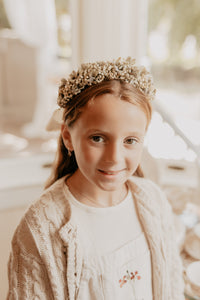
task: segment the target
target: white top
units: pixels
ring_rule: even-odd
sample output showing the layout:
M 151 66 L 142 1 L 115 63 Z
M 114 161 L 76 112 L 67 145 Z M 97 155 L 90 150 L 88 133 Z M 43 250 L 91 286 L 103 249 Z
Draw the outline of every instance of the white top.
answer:
M 135 205 L 131 192 L 129 191 L 127 196 L 122 202 L 115 206 L 103 208 L 99 208 L 88 206 L 76 200 L 69 190 L 66 185 L 65 188 L 72 210 L 72 220 L 77 226 L 83 252 L 84 260 L 84 265 L 79 289 L 78 300 L 110 299 L 123 299 L 152 300 L 151 265 L 150 252 L 136 212 Z M 127 282 L 123 281 L 124 276 L 127 276 Z

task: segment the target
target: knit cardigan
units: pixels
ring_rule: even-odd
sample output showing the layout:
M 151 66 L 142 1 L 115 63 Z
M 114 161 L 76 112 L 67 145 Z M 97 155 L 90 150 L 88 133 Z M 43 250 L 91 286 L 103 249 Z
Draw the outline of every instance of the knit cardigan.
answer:
M 25 214 L 15 232 L 12 242 L 12 250 L 10 256 L 8 267 L 9 281 L 9 289 L 7 299 L 12 300 L 37 300 L 76 300 L 81 276 L 83 258 L 76 226 L 71 223 L 71 211 L 69 203 L 64 192 L 65 176 L 55 182 L 51 187 L 45 190 L 41 198 L 32 205 Z M 153 300 L 184 300 L 184 286 L 182 276 L 182 266 L 175 239 L 173 225 L 171 208 L 159 187 L 149 180 L 135 176 L 128 181 L 128 183 L 134 197 L 137 211 L 142 226 L 151 252 L 152 276 Z

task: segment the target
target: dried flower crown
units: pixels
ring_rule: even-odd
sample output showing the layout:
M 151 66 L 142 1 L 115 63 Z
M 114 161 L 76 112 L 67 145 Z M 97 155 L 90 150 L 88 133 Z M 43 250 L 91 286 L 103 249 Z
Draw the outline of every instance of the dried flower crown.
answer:
M 135 59 L 129 57 L 126 59 L 118 58 L 117 60 L 109 61 L 102 61 L 91 63 L 86 63 L 82 64 L 78 70 L 73 72 L 69 75 L 68 79 L 62 79 L 59 89 L 58 100 L 57 102 L 60 107 L 65 108 L 67 104 L 74 96 L 79 94 L 86 88 L 90 86 L 95 85 L 103 81 L 110 80 L 120 80 L 131 84 L 138 89 L 146 96 L 148 100 L 153 100 L 155 96 L 156 90 L 154 87 L 153 82 L 151 75 L 144 66 L 137 66 L 135 63 Z

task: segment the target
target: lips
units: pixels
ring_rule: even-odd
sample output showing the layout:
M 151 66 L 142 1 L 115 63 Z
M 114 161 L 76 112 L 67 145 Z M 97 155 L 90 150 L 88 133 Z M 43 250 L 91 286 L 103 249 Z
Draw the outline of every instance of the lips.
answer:
M 115 175 L 119 174 L 122 170 L 117 171 L 105 170 L 99 170 L 101 169 L 97 170 L 106 175 Z

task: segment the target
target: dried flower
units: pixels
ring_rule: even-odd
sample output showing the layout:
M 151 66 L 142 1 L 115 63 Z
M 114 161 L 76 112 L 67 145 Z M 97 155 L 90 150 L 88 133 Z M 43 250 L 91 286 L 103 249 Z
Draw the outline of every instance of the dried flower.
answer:
M 149 72 L 142 66 L 135 66 L 135 59 L 129 57 L 126 59 L 118 58 L 117 60 L 109 61 L 101 61 L 92 63 L 88 63 L 82 64 L 80 68 L 76 71 L 72 71 L 72 72 L 67 79 L 62 79 L 59 89 L 58 100 L 58 105 L 63 108 L 65 108 L 70 100 L 76 95 L 82 92 L 86 87 L 94 85 L 107 80 L 121 80 L 125 82 L 129 83 L 140 90 L 146 96 L 148 100 L 153 100 L 155 96 L 156 91 L 153 85 L 153 81 L 151 76 Z

